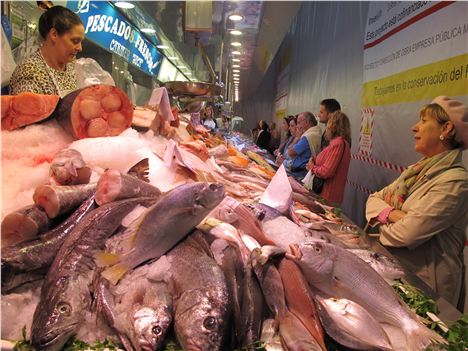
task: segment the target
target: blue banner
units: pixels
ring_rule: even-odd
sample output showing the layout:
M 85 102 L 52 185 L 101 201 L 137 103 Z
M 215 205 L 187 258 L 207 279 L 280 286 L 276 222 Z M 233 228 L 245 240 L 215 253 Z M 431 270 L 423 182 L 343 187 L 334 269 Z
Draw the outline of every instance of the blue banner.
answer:
M 67 1 L 67 7 L 79 15 L 84 25 L 86 38 L 92 41 L 107 50 L 120 56 L 128 62 L 134 65 L 143 71 L 151 75 L 157 75 L 161 66 L 162 56 L 153 44 L 144 38 L 136 27 L 128 22 L 126 18 L 112 5 L 105 1 L 97 1 L 82 0 L 78 1 Z

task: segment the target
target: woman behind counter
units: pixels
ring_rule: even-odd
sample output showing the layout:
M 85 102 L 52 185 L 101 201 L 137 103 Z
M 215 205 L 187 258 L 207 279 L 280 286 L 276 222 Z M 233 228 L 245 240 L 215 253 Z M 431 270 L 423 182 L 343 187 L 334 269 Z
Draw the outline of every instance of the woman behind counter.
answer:
M 82 50 L 81 43 L 84 38 L 84 27 L 80 18 L 73 11 L 61 6 L 53 6 L 41 15 L 39 22 L 39 32 L 44 41 L 42 47 L 35 53 L 28 58 L 15 69 L 10 80 L 10 93 L 14 95 L 24 92 L 32 92 L 42 94 L 64 96 L 69 92 L 77 89 L 77 82 L 74 63 L 77 53 Z
M 411 271 L 415 273 L 440 295 L 463 312 L 464 301 L 464 268 L 463 251 L 466 239 L 466 231 L 468 220 L 468 174 L 462 164 L 462 151 L 468 147 L 468 110 L 462 103 L 441 95 L 420 110 L 420 120 L 412 128 L 415 140 L 415 151 L 425 156 L 420 161 L 410 166 L 392 183 L 380 191 L 369 196 L 366 207 L 366 217 L 371 227 L 380 224 L 380 242 Z

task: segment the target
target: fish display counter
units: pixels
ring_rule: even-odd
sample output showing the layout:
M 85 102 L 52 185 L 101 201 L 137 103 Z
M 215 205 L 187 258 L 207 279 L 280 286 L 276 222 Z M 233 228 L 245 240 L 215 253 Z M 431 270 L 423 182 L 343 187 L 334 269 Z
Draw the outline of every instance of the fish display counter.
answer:
M 111 118 L 98 135 L 79 127 L 87 122 L 123 110 L 115 91 L 108 100 L 105 96 L 78 95 L 70 104 L 72 128 L 64 127 L 53 115 L 45 121 L 29 121 L 26 126 L 2 130 L 2 324 L 2 339 L 16 342 L 16 348 L 41 350 L 114 349 L 139 350 L 236 350 L 240 349 L 311 350 L 423 350 L 432 343 L 446 344 L 444 330 L 428 328 L 403 300 L 392 285 L 397 278 L 421 287 L 391 256 L 336 209 L 327 205 L 286 174 L 284 167 L 276 169 L 264 154 L 243 135 L 213 133 L 199 125 L 192 125 L 186 115 L 171 116 L 159 106 L 144 106 L 134 109 L 131 122 L 124 112 L 121 126 L 134 125 L 117 134 Z M 439 299 L 440 318 L 447 322 L 457 317 L 452 308 Z M 141 118 L 135 125 L 134 116 Z

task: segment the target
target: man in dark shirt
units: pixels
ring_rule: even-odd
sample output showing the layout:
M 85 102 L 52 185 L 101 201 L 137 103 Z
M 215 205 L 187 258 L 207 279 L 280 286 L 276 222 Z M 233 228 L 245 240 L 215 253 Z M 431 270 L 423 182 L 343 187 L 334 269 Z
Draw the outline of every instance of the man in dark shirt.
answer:
M 325 99 L 320 102 L 320 109 L 318 115 L 318 116 L 320 123 L 324 123 L 325 125 L 324 131 L 322 135 L 321 144 L 321 150 L 323 150 L 329 144 L 329 140 L 327 140 L 325 132 L 326 130 L 326 125 L 328 121 L 329 117 L 330 114 L 338 110 L 341 110 L 341 106 L 337 100 L 332 98 L 327 98 L 329 99 Z

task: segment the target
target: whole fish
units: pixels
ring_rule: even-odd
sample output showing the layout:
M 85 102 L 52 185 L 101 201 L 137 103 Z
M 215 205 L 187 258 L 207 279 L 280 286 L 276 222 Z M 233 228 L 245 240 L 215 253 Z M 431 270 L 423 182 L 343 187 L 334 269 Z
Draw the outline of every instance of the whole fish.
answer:
M 433 331 L 427 328 L 420 322 L 415 314 L 407 307 L 379 274 L 366 263 L 355 255 L 342 248 L 322 242 L 311 242 L 292 246 L 293 255 L 285 254 L 297 262 L 303 271 L 310 285 L 331 296 L 349 299 L 359 304 L 375 317 L 378 321 L 400 327 L 406 335 L 409 350 L 413 351 L 423 349 L 433 342 L 445 343 L 444 339 Z
M 50 176 L 54 179 L 57 184 L 63 185 L 67 185 L 88 184 L 92 173 L 91 168 L 86 165 L 80 152 L 73 149 L 64 149 L 57 152 L 52 161 L 50 167 Z
M 317 293 L 315 296 L 318 302 L 318 308 L 321 320 L 328 334 L 335 340 L 342 345 L 355 349 L 364 350 L 391 350 L 392 346 L 386 333 L 377 321 L 362 307 L 353 301 L 342 298 L 339 299 L 331 297 L 327 298 Z
M 56 254 L 65 239 L 81 221 L 85 215 L 86 215 L 96 207 L 93 195 L 81 204 L 79 208 L 61 224 L 45 233 L 37 238 L 2 249 L 1 265 L 2 281 L 2 290 L 6 283 L 10 285 L 10 289 L 18 286 L 14 284 L 12 285 L 8 282 L 12 276 L 16 276 L 20 273 L 47 269 L 53 261 Z
M 150 264 L 137 268 L 124 277 L 117 286 L 112 286 L 104 279 L 98 279 L 97 296 L 97 307 L 103 314 L 109 325 L 115 329 L 126 350 L 148 351 L 159 350 L 163 344 L 173 318 L 172 298 L 165 282 L 154 282 L 149 279 L 148 272 L 157 267 L 160 263 L 156 261 Z
M 101 275 L 115 285 L 127 271 L 150 259 L 156 259 L 163 255 L 185 236 L 215 207 L 220 203 L 224 196 L 224 186 L 216 184 L 195 183 L 178 186 L 160 198 L 158 202 L 149 208 L 136 220 L 129 226 L 126 232 L 128 239 L 124 244 L 126 248 L 118 254 L 110 253 L 100 253 L 96 255 L 97 266 L 110 266 L 103 271 Z
M 367 263 L 387 281 L 391 286 L 394 280 L 404 277 L 405 273 L 403 268 L 398 262 L 391 258 L 379 253 L 368 250 L 356 249 L 347 249 L 352 253 Z
M 137 205 L 150 206 L 155 200 L 151 198 L 139 198 L 119 201 L 102 206 L 86 215 L 66 238 L 59 250 L 46 276 L 41 292 L 40 301 L 35 311 L 31 331 L 31 342 L 37 350 L 60 350 L 71 335 L 76 332 L 83 320 L 85 311 L 89 308 L 91 302 L 90 285 L 92 281 L 92 274 L 95 267 L 93 253 L 97 250 L 102 249 L 106 240 L 120 225 L 122 219 Z
M 183 349 L 188 351 L 197 350 L 222 350 L 224 339 L 227 329 L 230 302 L 228 290 L 223 272 L 213 259 L 205 253 L 191 236 L 176 246 L 166 255 L 170 265 L 170 270 L 172 277 L 173 294 L 175 311 L 174 320 L 175 331 L 177 338 Z

